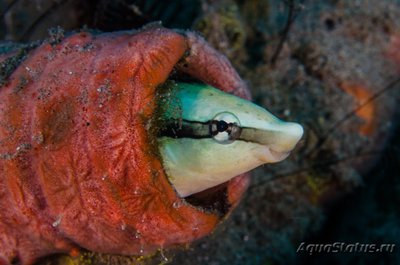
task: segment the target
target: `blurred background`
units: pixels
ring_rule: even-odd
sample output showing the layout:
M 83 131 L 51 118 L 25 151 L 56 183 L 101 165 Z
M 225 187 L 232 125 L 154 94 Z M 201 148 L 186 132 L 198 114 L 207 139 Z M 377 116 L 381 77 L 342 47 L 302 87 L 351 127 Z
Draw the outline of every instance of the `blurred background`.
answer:
M 41 260 L 37 264 L 184 264 L 238 265 L 325 264 L 400 264 L 400 126 L 400 0 L 325 0 L 169 0 L 0 0 L 0 50 L 11 42 L 29 42 L 82 30 L 113 31 L 137 28 L 158 20 L 164 27 L 195 30 L 217 49 L 227 56 L 251 89 L 254 101 L 282 119 L 300 122 L 305 128 L 305 135 L 298 148 L 288 160 L 275 165 L 267 165 L 254 170 L 251 186 L 237 209 L 208 237 L 181 248 L 164 250 L 147 257 L 130 257 L 103 255 L 83 251 L 78 257 L 56 256 Z M 297 250 L 302 242 L 308 244 L 341 242 L 346 243 L 397 244 L 393 253 L 310 253 Z

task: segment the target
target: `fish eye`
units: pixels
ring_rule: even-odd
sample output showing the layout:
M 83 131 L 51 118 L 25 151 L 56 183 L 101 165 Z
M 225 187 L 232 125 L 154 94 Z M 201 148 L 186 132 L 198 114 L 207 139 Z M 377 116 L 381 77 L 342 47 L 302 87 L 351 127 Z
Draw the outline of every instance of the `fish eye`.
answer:
M 221 112 L 214 117 L 210 122 L 209 127 L 210 134 L 213 138 L 215 140 L 219 143 L 224 144 L 229 144 L 233 142 L 239 138 L 241 133 L 240 123 L 238 118 L 233 114 L 229 112 Z

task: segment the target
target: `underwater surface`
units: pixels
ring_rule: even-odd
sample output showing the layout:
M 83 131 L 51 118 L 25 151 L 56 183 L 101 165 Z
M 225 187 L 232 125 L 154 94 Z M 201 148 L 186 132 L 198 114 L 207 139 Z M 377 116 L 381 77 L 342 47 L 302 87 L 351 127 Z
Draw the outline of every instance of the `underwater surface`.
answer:
M 251 90 L 253 101 L 281 119 L 300 123 L 304 128 L 303 140 L 289 158 L 278 164 L 265 165 L 252 171 L 251 184 L 238 206 L 212 234 L 183 247 L 159 250 L 155 255 L 136 257 L 98 254 L 83 250 L 75 257 L 57 255 L 39 260 L 36 264 L 173 264 L 248 265 L 315 264 L 400 264 L 400 122 L 400 0 L 360 0 L 356 1 L 336 0 L 321 1 L 311 0 L 173 0 L 169 1 L 153 0 L 0 0 L 0 37 L 3 41 L 0 49 L 12 42 L 30 42 L 84 28 L 96 31 L 113 31 L 139 28 L 150 22 L 160 21 L 165 28 L 191 29 L 199 33 L 214 47 L 229 59 Z M 383 251 L 365 250 L 365 244 L 375 245 Z M 334 252 L 334 243 L 338 246 L 354 245 Z M 355 250 L 355 244 L 363 245 L 359 251 Z

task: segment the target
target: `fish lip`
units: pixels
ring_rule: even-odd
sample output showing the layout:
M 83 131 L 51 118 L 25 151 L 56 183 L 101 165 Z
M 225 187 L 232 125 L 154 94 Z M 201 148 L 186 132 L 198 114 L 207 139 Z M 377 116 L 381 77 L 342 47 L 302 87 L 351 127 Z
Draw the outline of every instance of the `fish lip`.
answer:
M 271 163 L 279 162 L 285 159 L 290 155 L 291 151 L 285 152 L 276 151 L 271 148 L 268 148 L 271 150 L 269 150 L 271 154 L 275 159 L 276 160 Z
M 258 158 L 259 159 L 265 163 L 276 163 L 281 161 L 285 159 L 289 156 L 291 152 L 290 151 L 286 152 L 277 151 L 268 146 L 264 145 L 261 148 Z

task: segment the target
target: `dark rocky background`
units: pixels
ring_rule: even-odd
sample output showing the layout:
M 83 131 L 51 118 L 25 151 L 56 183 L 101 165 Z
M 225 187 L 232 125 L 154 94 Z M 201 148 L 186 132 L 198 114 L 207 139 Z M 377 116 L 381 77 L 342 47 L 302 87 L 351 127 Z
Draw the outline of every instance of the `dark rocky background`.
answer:
M 325 1 L 309 0 L 163 0 L 0 0 L 0 38 L 6 41 L 26 42 L 45 38 L 52 34 L 85 28 L 107 31 L 136 28 L 153 21 L 161 21 L 166 27 L 196 30 L 231 60 L 251 89 L 255 101 L 283 119 L 300 122 L 305 128 L 305 136 L 296 152 L 286 161 L 276 165 L 268 165 L 254 170 L 251 186 L 239 206 L 213 234 L 184 248 L 161 250 L 151 257 L 128 257 L 101 255 L 83 251 L 78 257 L 56 256 L 41 260 L 37 264 L 189 264 L 271 265 L 290 264 L 400 264 L 400 139 L 399 117 L 400 113 L 400 0 L 329 0 Z M 295 252 L 301 243 L 384 243 L 397 244 L 394 253 L 315 253 Z

